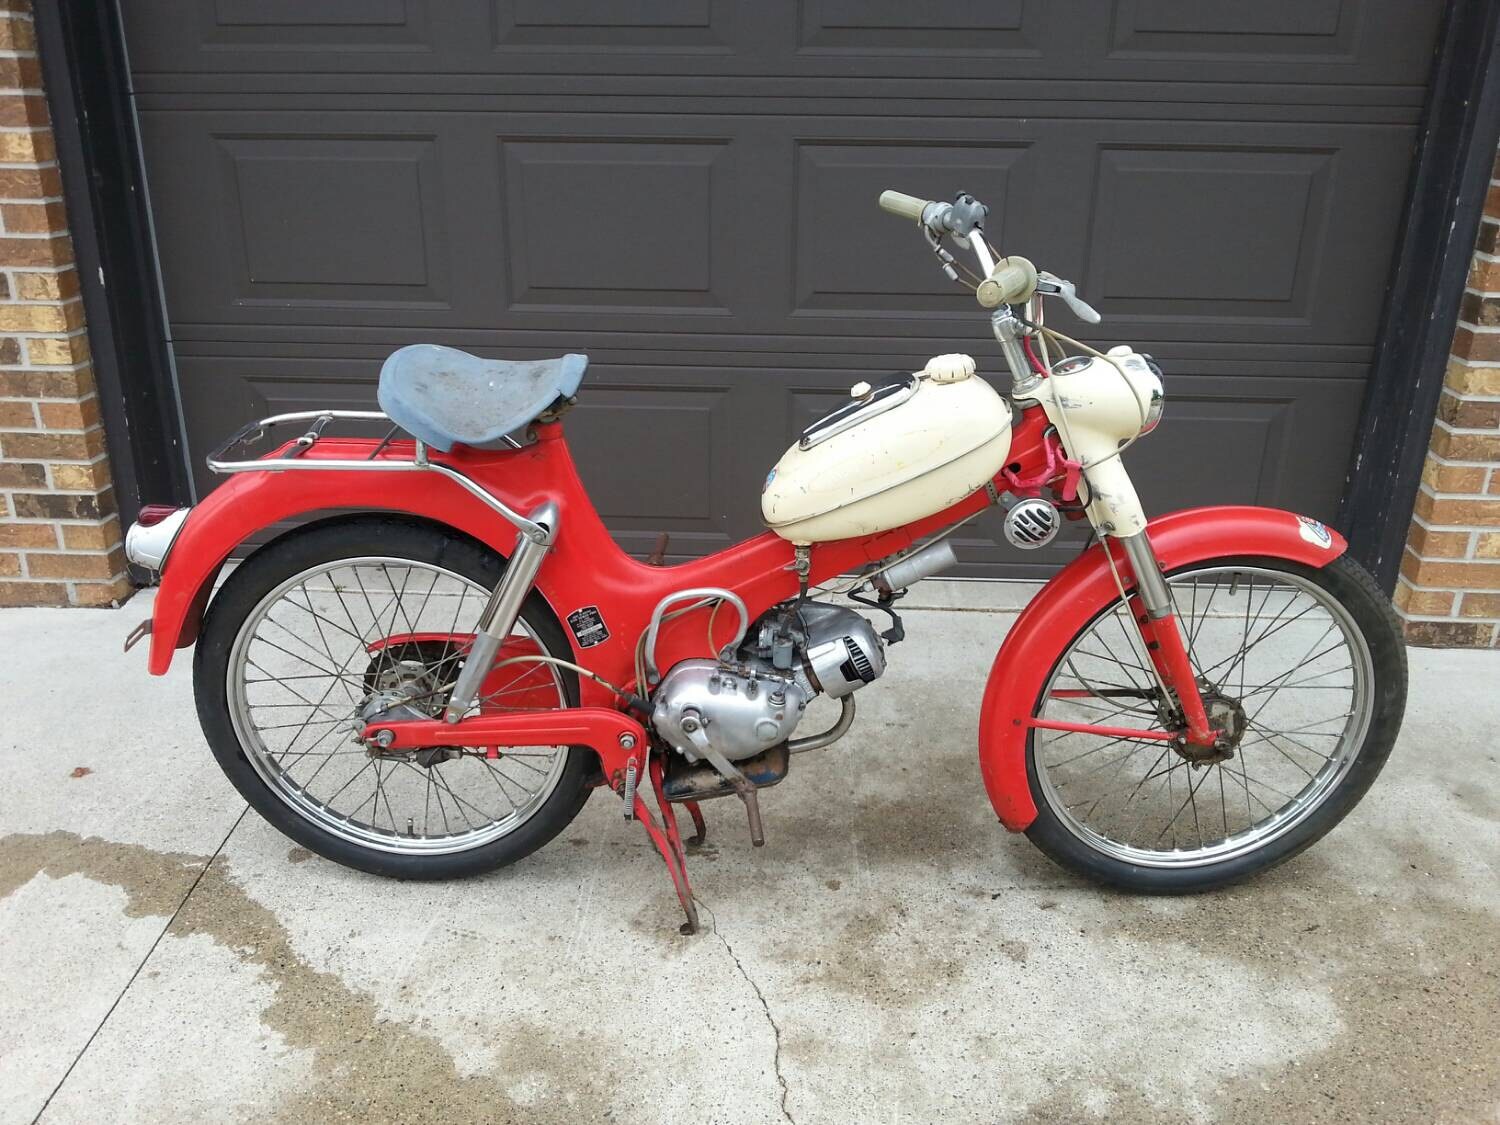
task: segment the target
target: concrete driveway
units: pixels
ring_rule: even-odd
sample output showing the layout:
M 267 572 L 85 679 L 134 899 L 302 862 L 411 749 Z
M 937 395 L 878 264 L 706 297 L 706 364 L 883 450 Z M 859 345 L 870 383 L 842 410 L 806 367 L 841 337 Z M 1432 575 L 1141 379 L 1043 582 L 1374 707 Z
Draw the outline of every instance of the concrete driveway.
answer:
M 1124 898 L 1074 880 L 996 823 L 979 784 L 974 751 L 978 697 L 989 661 L 1011 617 L 1005 589 L 932 582 L 912 602 L 962 607 L 913 611 L 885 682 L 860 697 L 861 720 L 847 740 L 805 759 L 764 802 L 768 846 L 752 852 L 737 804 L 709 804 L 710 843 L 690 869 L 714 931 L 686 939 L 663 867 L 614 800 L 598 793 L 564 836 L 523 864 L 490 877 L 449 885 L 401 885 L 345 870 L 295 847 L 246 810 L 203 746 L 193 709 L 188 658 L 158 681 L 119 642 L 150 605 L 144 596 L 120 611 L 0 611 L 0 982 L 0 1123 L 199 1120 L 848 1122 L 852 1121 L 1500 1121 L 1500 771 L 1500 653 L 1412 651 L 1412 708 L 1390 767 L 1362 806 L 1320 846 L 1268 876 L 1232 891 L 1183 901 Z

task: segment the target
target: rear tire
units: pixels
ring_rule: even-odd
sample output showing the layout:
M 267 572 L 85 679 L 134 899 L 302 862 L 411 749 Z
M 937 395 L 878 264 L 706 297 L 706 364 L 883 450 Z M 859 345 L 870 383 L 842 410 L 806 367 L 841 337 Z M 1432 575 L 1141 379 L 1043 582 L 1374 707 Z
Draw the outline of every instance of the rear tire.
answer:
M 1193 588 L 1196 610 L 1200 585 L 1215 576 L 1217 592 L 1236 573 L 1247 602 L 1216 619 L 1205 606 L 1200 620 L 1237 631 L 1242 610 L 1247 644 L 1268 626 L 1280 644 L 1294 641 L 1287 634 L 1307 623 L 1307 636 L 1322 622 L 1314 608 L 1276 628 L 1267 603 L 1285 599 L 1284 619 L 1300 605 L 1279 583 L 1317 603 L 1316 590 L 1327 600 L 1323 610 L 1351 642 L 1350 694 L 1362 698 L 1360 730 L 1346 717 L 1343 738 L 1324 729 L 1339 717 L 1263 734 L 1253 716 L 1234 759 L 1194 766 L 1159 742 L 1116 740 L 1093 734 L 1059 736 L 1077 740 L 1065 754 L 1054 751 L 1044 737 L 1056 733 L 1033 728 L 1027 750 L 1028 782 L 1038 813 L 1026 835 L 1056 863 L 1099 883 L 1131 892 L 1166 894 L 1203 892 L 1243 880 L 1288 860 L 1319 840 L 1350 812 L 1377 778 L 1399 733 L 1407 690 L 1406 654 L 1392 606 L 1367 571 L 1344 555 L 1319 570 L 1281 559 L 1234 557 L 1197 563 L 1168 574 L 1179 618 L 1193 635 L 1185 588 L 1195 575 L 1204 577 Z M 1229 683 L 1215 683 L 1228 701 L 1241 696 L 1242 715 L 1261 714 L 1284 689 L 1334 696 L 1341 674 L 1317 671 L 1326 657 L 1321 655 L 1246 695 L 1245 681 L 1234 682 L 1235 663 L 1228 664 Z M 1143 715 L 1156 704 L 1136 699 L 1137 691 L 1067 690 L 1075 706 L 1101 711 L 1073 721 L 1163 728 Z M 1090 678 L 1077 667 L 1092 655 L 1084 638 L 1101 635 L 1119 602 L 1103 611 L 1062 650 L 1033 713 L 1058 703 L 1059 684 Z M 1190 802 L 1199 833 L 1194 847 L 1186 820 L 1169 824 L 1155 841 L 1150 830 Z M 1128 808 L 1145 792 L 1163 811 L 1141 830 L 1142 807 Z M 1113 783 L 1110 772 L 1135 788 L 1122 798 L 1118 792 L 1093 793 Z M 1279 767 L 1278 788 L 1252 776 L 1252 769 Z M 1102 820 L 1117 805 L 1119 828 L 1088 824 L 1090 816 Z M 1240 808 L 1242 788 L 1246 823 L 1242 829 L 1230 814 Z M 1179 787 L 1166 802 L 1160 796 L 1174 774 Z M 1125 717 L 1102 713 L 1127 699 Z M 1135 675 L 1125 668 L 1111 673 L 1112 683 Z M 1216 843 L 1218 815 L 1223 814 L 1224 837 Z M 1206 810 L 1198 807 L 1197 794 L 1207 789 Z M 1117 651 L 1124 633 L 1107 634 Z M 1273 812 L 1279 794 L 1293 799 Z M 1262 598 L 1255 585 L 1258 575 L 1268 591 Z M 1206 653 L 1194 666 L 1213 668 Z M 1237 664 L 1248 665 L 1251 658 L 1244 649 Z M 1065 799 L 1061 789 L 1078 785 Z M 1250 614 L 1261 600 L 1259 618 Z
M 516 862 L 550 841 L 578 814 L 589 794 L 596 764 L 590 751 L 577 747 L 508 750 L 492 763 L 470 752 L 432 761 L 361 758 L 364 749 L 350 741 L 360 704 L 397 663 L 402 675 L 450 683 L 458 657 L 447 642 L 403 642 L 400 662 L 388 648 L 369 655 L 372 645 L 437 617 L 438 631 L 448 630 L 448 607 L 459 624 L 503 575 L 505 560 L 465 538 L 431 527 L 386 518 L 358 517 L 321 524 L 277 539 L 236 568 L 208 607 L 194 660 L 195 694 L 202 729 L 225 775 L 258 813 L 293 841 L 335 862 L 374 874 L 405 879 L 446 879 L 475 875 Z M 327 799 L 338 773 L 319 794 L 309 763 L 300 777 L 295 772 L 309 755 L 352 771 L 363 769 L 414 795 L 409 807 L 393 808 L 391 791 L 365 801 L 341 823 L 337 796 Z M 545 601 L 533 590 L 523 606 L 515 634 L 553 658 L 571 659 L 571 648 Z M 570 670 L 532 664 L 525 690 L 531 706 L 577 706 L 577 676 Z M 546 791 L 533 806 L 516 798 L 530 777 L 519 765 L 530 755 L 527 770 L 546 768 Z M 263 715 L 288 715 L 291 730 L 305 713 L 308 721 L 277 754 L 278 726 L 253 718 L 258 707 Z M 261 680 L 269 656 L 290 669 L 300 655 L 309 671 Z M 247 684 L 275 683 L 273 701 L 246 706 Z M 341 604 L 347 592 L 355 605 L 345 623 L 334 608 L 321 617 L 314 611 Z M 445 696 L 429 690 L 418 705 L 438 714 Z M 391 607 L 381 608 L 383 585 L 370 592 L 382 570 L 390 584 Z M 372 778 L 348 781 L 346 808 Z M 367 620 L 352 591 L 351 574 L 370 608 Z M 498 819 L 502 793 L 515 811 L 510 821 Z M 497 811 L 494 824 L 472 825 L 492 806 Z M 476 768 L 488 770 L 496 792 L 489 792 Z M 444 815 L 441 824 L 431 812 L 434 791 Z M 307 650 L 293 638 L 301 621 Z M 416 606 L 428 575 L 427 600 Z M 462 768 L 466 789 L 454 788 Z M 425 787 L 426 811 L 415 793 Z M 473 831 L 453 828 L 462 818 Z

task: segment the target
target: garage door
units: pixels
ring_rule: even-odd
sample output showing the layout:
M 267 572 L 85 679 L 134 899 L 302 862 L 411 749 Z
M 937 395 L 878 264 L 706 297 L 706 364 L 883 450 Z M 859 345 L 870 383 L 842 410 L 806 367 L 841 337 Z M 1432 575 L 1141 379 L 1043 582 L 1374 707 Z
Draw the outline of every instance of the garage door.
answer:
M 913 230 L 874 208 L 882 187 L 942 198 L 965 188 L 992 205 L 991 240 L 1072 279 L 1106 317 L 1093 341 L 1131 341 L 1156 355 L 1169 375 L 1168 424 L 1130 458 L 1151 507 L 1251 501 L 1334 515 L 1377 329 L 1441 5 L 1400 0 L 1115 0 L 555 0 L 180 0 L 123 6 L 186 429 L 195 467 L 215 441 L 251 416 L 315 406 L 368 407 L 381 357 L 402 344 L 430 340 L 510 359 L 587 351 L 593 364 L 568 429 L 593 496 L 624 546 L 641 553 L 666 529 L 678 558 L 710 552 L 757 530 L 759 481 L 795 433 L 864 377 L 911 369 L 936 351 L 971 350 L 1002 389 L 1008 382 L 982 316 L 940 276 Z M 1071 548 L 1016 555 L 990 516 L 959 544 L 967 574 L 996 577 L 1031 575 L 1065 560 Z

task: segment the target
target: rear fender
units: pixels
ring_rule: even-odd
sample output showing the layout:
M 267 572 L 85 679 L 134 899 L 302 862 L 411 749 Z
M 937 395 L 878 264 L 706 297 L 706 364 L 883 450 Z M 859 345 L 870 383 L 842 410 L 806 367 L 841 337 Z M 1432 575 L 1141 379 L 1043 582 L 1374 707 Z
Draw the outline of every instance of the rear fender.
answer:
M 175 650 L 194 644 L 215 578 L 232 551 L 249 537 L 281 521 L 338 508 L 401 514 L 452 527 L 489 546 L 504 558 L 514 550 L 516 530 L 476 498 L 422 474 L 335 472 L 316 474 L 327 487 L 309 488 L 307 474 L 259 472 L 233 475 L 192 510 L 167 559 L 153 607 L 149 672 L 160 676 L 168 670 Z M 540 578 L 537 583 L 544 597 L 548 594 Z
M 1026 763 L 1027 721 L 1061 652 L 1087 623 L 1119 597 L 1102 545 L 1096 544 L 1052 578 L 1019 616 L 996 657 L 984 693 L 979 728 L 979 758 L 986 791 L 1001 822 L 1014 832 L 1026 829 L 1037 815 L 1028 784 Z M 1165 570 L 1225 556 L 1267 556 L 1321 568 L 1343 553 L 1348 545 L 1341 535 L 1318 522 L 1286 511 L 1257 507 L 1225 506 L 1182 510 L 1149 522 L 1145 532 Z M 1108 540 L 1123 579 L 1129 584 L 1129 568 L 1122 549 Z

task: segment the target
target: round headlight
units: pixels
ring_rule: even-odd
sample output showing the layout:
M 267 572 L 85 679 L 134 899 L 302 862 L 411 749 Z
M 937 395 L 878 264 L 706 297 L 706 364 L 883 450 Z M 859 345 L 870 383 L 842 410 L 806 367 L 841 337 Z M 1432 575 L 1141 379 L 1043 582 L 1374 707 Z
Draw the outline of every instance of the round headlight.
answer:
M 1145 421 L 1140 431 L 1141 434 L 1147 434 L 1154 430 L 1161 420 L 1164 410 L 1164 379 L 1160 368 L 1151 357 L 1145 355 L 1146 362 L 1153 376 L 1149 388 L 1149 401 L 1147 407 Z

